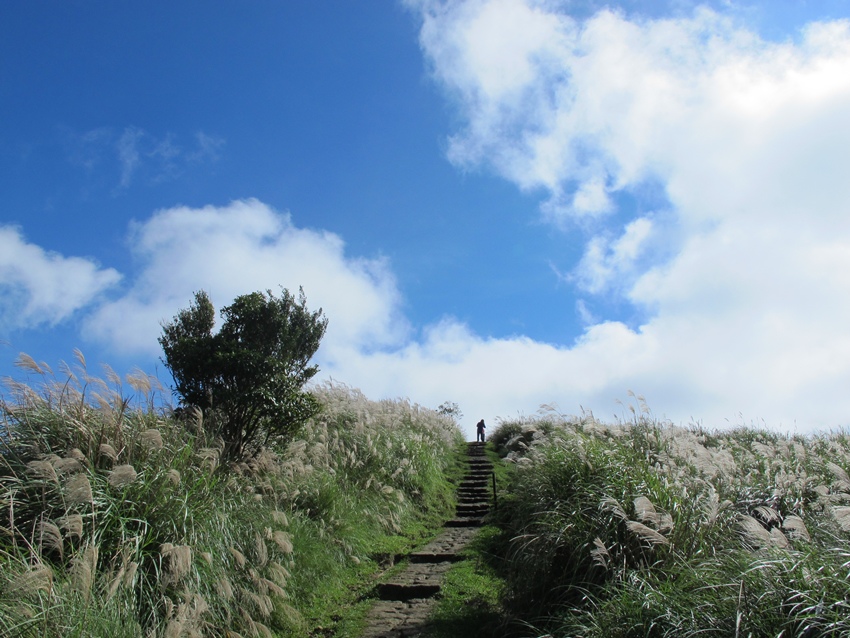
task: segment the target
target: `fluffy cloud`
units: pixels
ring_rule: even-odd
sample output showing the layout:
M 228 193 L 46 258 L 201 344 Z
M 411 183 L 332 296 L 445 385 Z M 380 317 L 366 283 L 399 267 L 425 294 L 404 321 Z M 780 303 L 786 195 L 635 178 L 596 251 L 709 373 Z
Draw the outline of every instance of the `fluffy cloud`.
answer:
M 120 298 L 100 306 L 86 321 L 88 336 L 108 343 L 120 351 L 157 354 L 161 322 L 170 320 L 180 308 L 187 307 L 195 291 L 206 289 L 217 308 L 228 304 L 237 296 L 251 291 L 269 289 L 277 293 L 281 285 L 294 292 L 303 285 L 310 308 L 322 307 L 331 320 L 323 349 L 324 359 L 331 365 L 341 350 L 352 347 L 367 351 L 396 345 L 405 335 L 408 327 L 398 312 L 398 294 L 392 274 L 383 260 L 350 258 L 345 255 L 343 241 L 335 234 L 296 228 L 289 217 L 256 200 L 244 200 L 221 207 L 190 208 L 180 207 L 162 210 L 133 226 L 130 239 L 139 270 L 130 287 Z
M 717 425 L 742 410 L 777 427 L 827 427 L 846 422 L 850 408 L 845 389 L 850 385 L 850 184 L 845 177 L 850 171 L 850 22 L 811 23 L 786 42 L 769 42 L 717 12 L 702 8 L 683 18 L 632 18 L 604 9 L 583 20 L 569 16 L 561 3 L 527 0 L 470 0 L 418 3 L 422 18 L 421 44 L 435 78 L 451 97 L 463 118 L 462 128 L 450 138 L 449 158 L 460 166 L 490 168 L 524 189 L 540 189 L 548 195 L 542 209 L 552 222 L 589 231 L 583 258 L 569 279 L 587 293 L 618 295 L 651 317 L 636 330 L 610 321 L 590 326 L 581 341 L 550 354 L 559 362 L 561 383 L 552 385 L 552 394 L 569 398 L 622 396 L 625 386 L 645 392 L 672 418 L 687 421 L 689 414 Z M 642 188 L 661 188 L 666 200 L 657 214 L 640 213 Z M 549 357 L 527 345 L 525 354 L 545 362 Z M 574 366 L 582 366 L 581 378 L 572 378 Z
M 104 291 L 115 285 L 121 278 L 118 272 L 112 269 L 103 269 L 90 259 L 76 257 L 64 257 L 27 242 L 16 227 L 0 226 L 0 305 L 0 324 L 5 329 L 28 328 L 55 324 L 70 317 L 74 312 L 89 305 Z

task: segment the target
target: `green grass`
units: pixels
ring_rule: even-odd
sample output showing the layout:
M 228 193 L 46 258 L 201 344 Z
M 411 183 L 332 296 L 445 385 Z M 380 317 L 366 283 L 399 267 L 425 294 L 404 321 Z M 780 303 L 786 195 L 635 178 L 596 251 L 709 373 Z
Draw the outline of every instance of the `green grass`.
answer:
M 493 537 L 492 548 L 506 581 L 504 604 L 507 613 L 524 619 L 528 627 L 518 634 L 610 638 L 640 636 L 834 636 L 850 634 L 850 586 L 846 577 L 850 558 L 850 437 L 841 432 L 808 437 L 792 437 L 746 428 L 725 432 L 680 428 L 654 421 L 640 402 L 630 423 L 603 424 L 592 418 L 568 419 L 550 415 L 539 421 L 511 422 L 492 434 L 499 450 L 514 469 L 493 521 L 502 532 Z
M 405 401 L 368 401 L 360 392 L 341 386 L 322 386 L 312 391 L 324 408 L 287 447 L 268 447 L 243 463 L 221 465 L 221 442 L 207 439 L 198 414 L 179 417 L 164 409 L 153 379 L 140 373 L 123 380 L 107 369 L 106 382 L 88 375 L 82 355 L 75 370 L 65 366 L 58 378 L 44 365 L 22 357 L 36 384 L 12 383 L 0 405 L 0 590 L 0 635 L 31 636 L 256 636 L 354 636 L 365 610 L 364 597 L 390 557 L 404 553 L 433 533 L 454 507 L 454 487 L 449 477 L 457 474 L 456 452 L 462 437 L 453 420 Z

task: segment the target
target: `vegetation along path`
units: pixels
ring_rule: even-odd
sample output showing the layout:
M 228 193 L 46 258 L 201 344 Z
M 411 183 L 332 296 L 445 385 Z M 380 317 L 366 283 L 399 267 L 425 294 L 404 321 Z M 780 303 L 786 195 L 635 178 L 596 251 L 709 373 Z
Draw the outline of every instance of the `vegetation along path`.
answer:
M 409 556 L 407 565 L 377 586 L 379 600 L 369 613 L 362 638 L 413 638 L 425 635 L 428 628 L 428 618 L 441 586 L 442 579 L 453 563 L 461 559 L 460 551 L 470 542 L 488 511 L 491 494 L 488 487 L 493 466 L 485 456 L 484 443 L 468 443 L 468 470 L 458 489 L 458 503 L 455 517 L 445 523 L 443 531 L 434 539 Z

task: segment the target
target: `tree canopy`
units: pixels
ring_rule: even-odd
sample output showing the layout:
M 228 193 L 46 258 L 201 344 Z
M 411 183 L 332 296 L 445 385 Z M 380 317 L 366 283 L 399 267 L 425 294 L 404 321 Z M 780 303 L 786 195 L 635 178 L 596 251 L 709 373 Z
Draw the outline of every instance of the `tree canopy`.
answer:
M 320 310 L 312 312 L 307 309 L 304 292 L 300 289 L 297 298 L 284 288 L 278 298 L 270 291 L 242 295 L 221 310 L 223 323 L 218 333 L 214 333 L 215 309 L 206 292 L 197 291 L 189 308 L 181 310 L 172 321 L 163 325 L 163 333 L 159 340 L 164 352 L 164 362 L 175 382 L 174 390 L 183 406 L 196 406 L 203 411 L 205 428 L 224 442 L 224 458 L 231 460 L 245 457 L 255 452 L 272 437 L 290 438 L 317 409 L 316 400 L 302 388 L 318 371 L 318 366 L 309 364 L 326 331 L 327 319 Z

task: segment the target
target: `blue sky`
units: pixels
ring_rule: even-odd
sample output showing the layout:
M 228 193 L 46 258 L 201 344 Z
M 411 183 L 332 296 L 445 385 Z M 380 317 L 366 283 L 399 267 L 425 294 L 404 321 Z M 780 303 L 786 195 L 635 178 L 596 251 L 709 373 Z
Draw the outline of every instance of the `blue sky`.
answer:
M 710 427 L 756 422 L 784 431 L 835 428 L 850 421 L 850 186 L 850 34 L 848 2 L 572 2 L 553 0 L 315 1 L 309 2 L 69 2 L 5 3 L 0 18 L 0 375 L 22 376 L 13 364 L 20 351 L 54 367 L 79 347 L 93 369 L 106 362 L 122 374 L 137 366 L 167 381 L 156 339 L 161 327 L 203 287 L 219 308 L 246 291 L 303 285 L 310 305 L 324 307 L 331 326 L 318 357 L 323 376 L 360 388 L 373 398 L 404 396 L 431 408 L 448 399 L 461 405 L 469 433 L 477 420 L 534 413 L 543 402 L 571 415 L 588 409 L 605 420 L 628 412 L 629 391 L 643 395 L 656 415 L 684 425 L 695 419 Z

